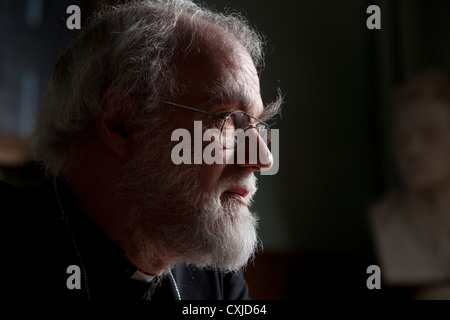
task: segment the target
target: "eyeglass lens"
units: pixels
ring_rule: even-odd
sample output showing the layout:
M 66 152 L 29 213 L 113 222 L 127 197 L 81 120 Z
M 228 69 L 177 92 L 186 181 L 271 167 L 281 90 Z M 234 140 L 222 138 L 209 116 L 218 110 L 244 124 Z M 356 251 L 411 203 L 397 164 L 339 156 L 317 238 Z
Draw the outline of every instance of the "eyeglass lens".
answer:
M 250 127 L 254 127 L 262 138 L 267 144 L 270 143 L 268 135 L 268 129 L 265 124 L 260 122 L 255 125 L 251 125 L 251 117 L 247 113 L 240 111 L 234 111 L 227 116 L 224 120 L 221 130 L 221 140 L 224 147 L 229 148 L 233 148 L 237 142 L 237 137 L 233 134 L 237 129 L 241 129 L 244 131 Z

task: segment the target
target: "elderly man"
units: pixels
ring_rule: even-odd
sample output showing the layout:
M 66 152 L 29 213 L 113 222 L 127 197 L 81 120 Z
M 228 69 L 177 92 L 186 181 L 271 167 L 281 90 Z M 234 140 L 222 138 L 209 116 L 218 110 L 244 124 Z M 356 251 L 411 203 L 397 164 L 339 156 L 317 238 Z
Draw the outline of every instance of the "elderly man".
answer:
M 2 295 L 7 298 L 27 298 L 33 288 L 33 298 L 94 300 L 105 299 L 148 300 L 153 299 L 247 299 L 248 289 L 241 271 L 258 247 L 257 218 L 247 209 L 256 190 L 255 172 L 271 168 L 273 160 L 264 134 L 271 130 L 265 121 L 279 112 L 281 97 L 264 109 L 259 89 L 258 67 L 262 62 L 262 40 L 241 17 L 222 15 L 200 7 L 187 0 L 137 2 L 106 9 L 97 14 L 69 46 L 54 69 L 38 115 L 32 146 L 33 159 L 44 167 L 49 181 L 46 185 L 18 190 L 6 184 L 0 185 L 3 200 L 9 208 L 4 214 L 3 255 L 6 260 L 2 267 Z M 203 161 L 175 164 L 172 151 L 179 141 L 174 135 L 175 130 L 183 129 L 192 134 L 195 145 L 195 125 L 200 123 L 203 131 L 215 129 L 209 143 L 215 143 L 214 158 L 224 160 L 208 164 Z M 248 140 L 255 142 L 260 155 L 256 161 L 250 161 Z M 247 135 L 244 143 L 231 134 L 240 129 Z M 240 150 L 245 153 L 244 161 L 235 161 Z M 204 141 L 200 141 L 203 150 L 208 146 Z

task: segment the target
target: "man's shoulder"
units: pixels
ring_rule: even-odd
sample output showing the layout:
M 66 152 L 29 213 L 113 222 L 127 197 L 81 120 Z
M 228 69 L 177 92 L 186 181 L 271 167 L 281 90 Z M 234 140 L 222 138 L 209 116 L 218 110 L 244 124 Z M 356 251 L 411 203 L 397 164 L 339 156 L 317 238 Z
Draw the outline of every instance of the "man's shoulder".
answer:
M 17 200 L 20 190 L 19 188 L 7 182 L 3 181 L 0 180 L 0 200 L 2 204 L 3 209 L 7 204 L 6 208 L 10 209 L 9 208 L 8 204 L 13 203 Z
M 46 215 L 48 218 L 48 214 L 40 215 L 40 213 L 48 211 L 55 208 L 51 190 L 51 183 L 45 181 L 37 185 L 32 185 L 20 187 L 4 181 L 0 181 L 0 202 L 2 205 L 2 217 L 10 222 L 17 221 L 26 224 L 26 220 L 33 221 L 31 220 L 45 221 Z
M 58 228 L 61 223 L 58 218 L 58 209 L 57 204 L 51 191 L 51 183 L 45 183 L 38 185 L 19 187 L 3 181 L 0 184 L 0 198 L 3 230 L 0 236 L 1 242 L 0 246 L 4 251 L 7 246 L 10 252 L 25 250 L 24 252 L 29 252 L 33 249 L 40 248 L 46 248 L 53 240 L 57 234 Z
M 12 184 L 4 181 L 0 181 L 0 199 L 2 215 L 3 223 L 10 228 L 14 227 L 16 221 L 18 224 L 22 218 L 23 220 L 23 212 L 29 212 L 25 210 L 26 206 L 31 202 L 23 196 L 23 189 Z
M 2 290 L 0 290 L 0 299 L 12 300 L 25 298 L 27 293 L 25 288 L 31 284 L 38 289 L 41 295 L 38 299 L 46 297 L 55 297 L 51 289 L 55 288 L 53 277 L 57 277 L 58 281 L 65 276 L 66 269 L 60 266 L 65 263 L 65 243 L 61 236 L 64 229 L 61 228 L 62 223 L 58 217 L 58 207 L 52 192 L 52 184 L 47 182 L 41 184 L 21 187 L 2 181 L 0 185 L 0 198 L 3 230 L 0 234 L 0 248 L 2 252 L 3 262 L 0 266 L 0 280 L 2 284 Z

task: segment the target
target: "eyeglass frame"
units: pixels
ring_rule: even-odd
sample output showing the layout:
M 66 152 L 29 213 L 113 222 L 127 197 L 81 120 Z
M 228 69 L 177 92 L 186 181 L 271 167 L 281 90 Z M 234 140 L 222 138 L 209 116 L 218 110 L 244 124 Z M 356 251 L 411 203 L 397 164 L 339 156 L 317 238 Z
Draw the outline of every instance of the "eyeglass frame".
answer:
M 233 147 L 226 147 L 222 141 L 222 136 L 223 128 L 228 117 L 233 113 L 238 111 L 243 113 L 258 122 L 254 124 L 249 123 L 245 128 L 237 128 L 245 131 L 249 129 L 254 128 L 258 131 L 258 136 L 261 136 L 258 130 L 258 126 L 262 124 L 267 128 L 267 141 L 264 142 L 268 145 L 271 141 L 271 130 L 270 125 L 248 113 L 241 110 L 235 110 L 228 112 L 224 114 L 220 114 L 209 112 L 208 111 L 195 108 L 167 101 L 158 101 L 161 103 L 167 104 L 173 106 L 200 113 L 219 118 L 223 120 L 220 130 L 221 135 L 220 136 L 220 142 L 223 147 L 227 149 L 231 149 L 236 147 L 236 142 Z

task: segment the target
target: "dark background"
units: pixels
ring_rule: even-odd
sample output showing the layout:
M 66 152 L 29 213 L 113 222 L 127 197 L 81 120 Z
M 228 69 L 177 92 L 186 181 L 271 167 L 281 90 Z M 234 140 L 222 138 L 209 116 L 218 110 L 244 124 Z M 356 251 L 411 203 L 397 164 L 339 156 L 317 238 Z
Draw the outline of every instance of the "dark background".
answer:
M 266 65 L 261 77 L 263 99 L 267 102 L 274 100 L 278 87 L 286 96 L 282 116 L 274 127 L 280 131 L 280 157 L 279 172 L 273 176 L 260 176 L 258 193 L 254 207 L 260 216 L 260 236 L 264 243 L 264 250 L 246 270 L 252 297 L 258 299 L 291 299 L 301 297 L 359 297 L 376 298 L 390 295 L 381 289 L 376 292 L 366 289 L 367 266 L 376 264 L 367 217 L 370 205 L 397 184 L 397 176 L 389 145 L 390 96 L 394 87 L 424 67 L 437 66 L 448 72 L 450 68 L 450 1 L 441 0 L 366 1 L 356 0 L 213 0 L 205 3 L 221 11 L 228 10 L 242 12 L 267 38 Z M 0 0 L 0 149 L 11 150 L 11 141 L 27 140 L 32 128 L 32 118 L 47 79 L 56 60 L 73 32 L 65 27 L 67 5 L 79 4 L 83 21 L 100 1 Z M 19 185 L 41 181 L 41 173 L 28 163 L 4 161 L 0 158 L 0 179 Z M 381 30 L 368 30 L 366 9 L 373 3 L 381 8 Z

